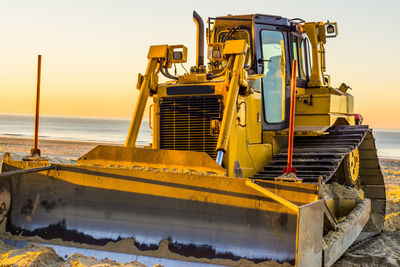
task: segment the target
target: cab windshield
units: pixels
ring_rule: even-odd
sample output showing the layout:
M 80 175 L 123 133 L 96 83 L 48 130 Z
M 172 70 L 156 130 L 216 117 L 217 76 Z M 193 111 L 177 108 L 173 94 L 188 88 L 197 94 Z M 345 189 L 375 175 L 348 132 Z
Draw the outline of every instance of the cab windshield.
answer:
M 285 60 L 284 37 L 282 33 L 277 31 L 263 30 L 261 33 L 262 47 L 262 51 L 264 66 L 264 72 L 265 76 L 262 81 L 264 108 L 265 116 L 267 123 L 279 123 L 285 120 L 285 79 Z

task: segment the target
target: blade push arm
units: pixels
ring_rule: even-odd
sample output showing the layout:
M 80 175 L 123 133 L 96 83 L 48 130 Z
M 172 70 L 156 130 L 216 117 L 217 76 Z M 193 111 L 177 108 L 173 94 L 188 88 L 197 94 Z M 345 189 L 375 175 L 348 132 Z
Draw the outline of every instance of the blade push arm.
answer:
M 147 67 L 146 72 L 143 78 L 138 99 L 130 126 L 127 138 L 126 137 L 125 147 L 135 147 L 136 142 L 138 135 L 144 112 L 148 98 L 150 94 L 150 87 L 152 76 L 155 74 L 159 60 L 167 57 L 168 47 L 167 45 L 160 45 L 156 46 L 151 46 L 149 51 L 148 56 L 149 61 Z
M 228 144 L 229 136 L 237 104 L 237 100 L 241 81 L 244 75 L 244 65 L 248 48 L 248 46 L 245 40 L 235 40 L 231 41 L 227 41 L 224 48 L 223 54 L 235 57 L 232 71 L 232 76 L 230 80 L 227 98 L 222 121 L 217 146 L 217 163 L 221 165 L 223 160 L 223 154 L 226 152 Z
M 150 47 L 148 55 L 149 62 L 144 76 L 139 75 L 138 84 L 138 90 L 140 87 L 140 91 L 138 99 L 130 126 L 127 138 L 125 143 L 125 147 L 135 147 L 136 142 L 146 105 L 151 89 L 156 90 L 158 83 L 158 72 L 161 71 L 167 78 L 171 78 L 167 70 L 169 68 L 175 63 L 185 63 L 187 59 L 187 48 L 183 45 L 174 45 L 170 46 L 166 45 L 156 45 Z

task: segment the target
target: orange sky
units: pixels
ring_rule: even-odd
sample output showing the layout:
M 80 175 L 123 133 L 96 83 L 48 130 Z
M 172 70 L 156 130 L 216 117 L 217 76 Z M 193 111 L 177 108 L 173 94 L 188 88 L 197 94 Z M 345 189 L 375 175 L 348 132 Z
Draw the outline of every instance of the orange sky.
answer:
M 53 1 L 49 0 L 29 1 L 14 0 L 0 3 L 1 56 L 0 71 L 1 104 L 0 113 L 34 113 L 37 54 L 43 54 L 41 114 L 107 117 L 131 117 L 137 96 L 136 83 L 137 73 L 145 71 L 147 50 L 150 44 L 183 44 L 189 47 L 189 62 L 187 68 L 194 63 L 195 28 L 191 15 L 194 8 L 206 20 L 207 16 L 235 14 L 262 13 L 280 15 L 291 18 L 298 17 L 308 20 L 337 21 L 339 26 L 339 36 L 335 39 L 330 39 L 327 45 L 327 71 L 332 77 L 333 85 L 339 86 L 342 80 L 353 88 L 352 93 L 355 97 L 356 112 L 364 115 L 366 123 L 379 128 L 400 128 L 400 87 L 398 83 L 400 55 L 398 45 L 400 38 L 396 12 L 400 9 L 400 4 L 397 0 L 375 1 L 334 1 L 304 0 L 300 6 L 295 0 L 273 1 L 252 1 L 252 6 L 244 7 L 242 1 L 204 1 L 190 5 L 185 1 L 150 1 L 138 3 L 126 0 Z

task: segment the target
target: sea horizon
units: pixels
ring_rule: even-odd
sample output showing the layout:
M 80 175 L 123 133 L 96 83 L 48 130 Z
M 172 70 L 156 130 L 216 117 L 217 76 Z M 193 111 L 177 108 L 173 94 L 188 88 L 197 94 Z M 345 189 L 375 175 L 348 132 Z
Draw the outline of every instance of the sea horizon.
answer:
M 41 115 L 39 125 L 39 139 L 66 141 L 73 141 L 123 144 L 129 129 L 131 118 L 95 117 L 67 116 L 55 115 Z M 34 116 L 31 114 L 0 113 L 0 137 L 19 138 L 33 138 L 34 134 Z M 379 157 L 394 159 L 400 159 L 400 129 L 380 128 L 372 128 L 375 136 Z M 151 142 L 152 138 L 148 119 L 143 119 L 137 142 L 140 144 L 147 144 Z

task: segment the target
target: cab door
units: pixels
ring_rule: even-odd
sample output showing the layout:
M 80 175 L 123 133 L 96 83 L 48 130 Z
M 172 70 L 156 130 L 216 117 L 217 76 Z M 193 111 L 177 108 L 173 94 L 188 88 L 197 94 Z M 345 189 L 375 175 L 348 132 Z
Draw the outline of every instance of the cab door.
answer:
M 288 128 L 289 123 L 290 101 L 290 71 L 290 49 L 288 45 L 288 31 L 279 30 L 277 26 L 257 25 L 257 33 L 256 48 L 258 73 L 266 74 L 261 80 L 262 104 L 262 110 L 263 118 L 262 127 L 264 131 L 274 131 Z

